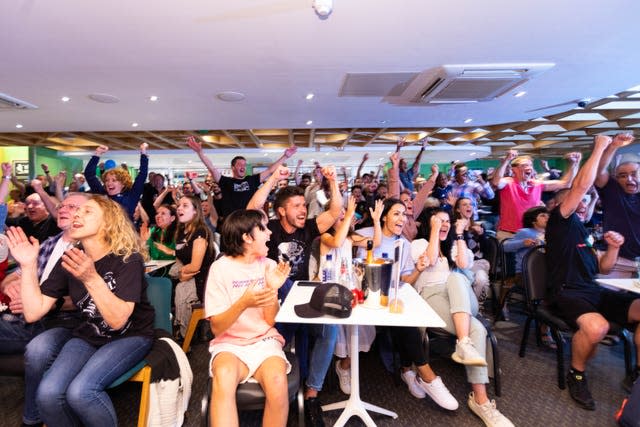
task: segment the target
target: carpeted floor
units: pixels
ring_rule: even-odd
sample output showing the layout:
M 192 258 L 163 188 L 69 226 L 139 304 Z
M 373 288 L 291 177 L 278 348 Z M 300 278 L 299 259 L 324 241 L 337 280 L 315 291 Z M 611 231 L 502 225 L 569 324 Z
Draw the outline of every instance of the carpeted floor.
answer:
M 586 411 L 577 407 L 570 398 L 567 391 L 557 388 L 555 352 L 545 348 L 537 348 L 532 334 L 525 359 L 517 355 L 522 328 L 521 316 L 511 314 L 518 322 L 498 322 L 493 326 L 499 341 L 502 377 L 502 396 L 496 399 L 498 407 L 517 426 L 616 426 L 613 416 L 625 395 L 620 386 L 624 371 L 622 345 L 612 347 L 600 346 L 596 357 L 589 367 L 588 372 L 592 392 L 597 402 L 596 411 Z M 434 357 L 431 364 L 460 403 L 460 408 L 452 413 L 441 409 L 429 399 L 417 400 L 409 394 L 404 384 L 396 384 L 393 377 L 384 370 L 377 354 L 373 352 L 361 355 L 361 394 L 364 400 L 397 412 L 398 420 L 374 414 L 373 419 L 380 426 L 482 426 L 482 422 L 467 409 L 466 400 L 469 390 L 463 367 L 444 357 Z M 201 399 L 205 392 L 208 358 L 205 342 L 195 343 L 189 356 L 194 374 L 192 396 L 185 423 L 186 426 L 202 426 Z M 0 426 L 19 426 L 21 422 L 22 395 L 23 382 L 21 378 L 1 377 L 0 382 L 0 409 L 4 415 Z M 136 426 L 140 385 L 131 383 L 110 392 L 118 413 L 120 426 Z M 339 390 L 333 367 L 328 374 L 333 376 L 320 396 L 323 403 L 335 402 L 346 398 Z M 260 411 L 241 413 L 241 426 L 260 426 Z M 325 413 L 326 425 L 332 425 L 339 415 L 338 411 Z M 352 427 L 365 425 L 358 419 L 352 418 L 347 425 Z M 293 414 L 288 422 L 290 426 L 298 425 Z M 493 398 L 493 386 L 488 390 Z

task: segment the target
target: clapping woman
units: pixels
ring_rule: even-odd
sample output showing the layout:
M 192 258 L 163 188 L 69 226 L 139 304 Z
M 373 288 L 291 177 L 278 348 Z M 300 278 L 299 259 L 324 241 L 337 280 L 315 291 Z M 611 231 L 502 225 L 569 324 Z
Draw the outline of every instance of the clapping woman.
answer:
M 40 319 L 54 307 L 58 298 L 69 295 L 82 314 L 82 322 L 76 329 L 52 328 L 42 333 L 52 335 L 52 345 L 61 349 L 53 359 L 37 389 L 37 402 L 42 420 L 48 427 L 81 425 L 92 426 L 118 426 L 116 414 L 111 401 L 105 390 L 108 385 L 143 359 L 151 347 L 153 336 L 154 311 L 146 296 L 147 283 L 144 277 L 144 246 L 120 205 L 103 196 L 94 195 L 75 213 L 70 236 L 80 242 L 82 249 L 75 247 L 66 251 L 47 279 L 39 286 L 37 275 L 38 242 L 33 238 L 28 238 L 20 228 L 11 227 L 8 232 L 10 250 L 22 269 L 21 294 L 25 319 L 30 322 Z

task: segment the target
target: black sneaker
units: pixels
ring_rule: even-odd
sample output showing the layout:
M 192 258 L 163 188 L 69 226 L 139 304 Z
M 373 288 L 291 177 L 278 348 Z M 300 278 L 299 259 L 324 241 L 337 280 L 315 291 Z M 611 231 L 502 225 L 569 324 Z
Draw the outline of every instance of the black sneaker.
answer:
M 304 406 L 305 422 L 306 426 L 315 427 L 325 427 L 324 421 L 322 415 L 322 409 L 318 398 L 309 398 L 304 400 Z
M 630 374 L 626 375 L 622 382 L 622 387 L 626 392 L 630 394 L 633 386 L 636 380 L 638 379 L 639 373 L 636 369 L 635 371 L 634 371 Z
M 588 388 L 586 376 L 583 374 L 572 374 L 570 371 L 567 375 L 567 383 L 570 395 L 576 403 L 583 408 L 589 410 L 595 410 L 595 402 Z

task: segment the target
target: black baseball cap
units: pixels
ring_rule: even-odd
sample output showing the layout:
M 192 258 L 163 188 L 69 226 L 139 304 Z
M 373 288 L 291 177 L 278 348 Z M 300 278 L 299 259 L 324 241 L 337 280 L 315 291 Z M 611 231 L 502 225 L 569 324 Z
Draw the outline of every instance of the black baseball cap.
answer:
M 315 288 L 310 299 L 309 303 L 296 305 L 294 309 L 297 316 L 305 318 L 313 318 L 320 317 L 326 314 L 332 316 L 339 318 L 346 318 L 350 316 L 352 309 L 353 294 L 349 289 L 337 283 L 328 283 L 322 283 Z

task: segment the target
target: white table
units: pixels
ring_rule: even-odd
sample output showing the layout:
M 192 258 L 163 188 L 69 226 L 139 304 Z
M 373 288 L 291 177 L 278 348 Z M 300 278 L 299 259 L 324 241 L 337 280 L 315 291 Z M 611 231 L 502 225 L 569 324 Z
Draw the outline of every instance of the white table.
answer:
M 640 293 L 640 279 L 636 278 L 618 278 L 616 279 L 595 279 L 599 283 L 619 289 L 628 291 L 636 293 Z
M 358 325 L 401 326 L 428 327 L 444 327 L 445 323 L 417 292 L 411 286 L 406 284 L 400 287 L 399 294 L 404 304 L 404 312 L 399 314 L 389 312 L 387 308 L 377 309 L 366 308 L 361 305 L 357 305 L 349 318 L 341 319 L 325 315 L 317 318 L 301 318 L 295 314 L 294 305 L 308 303 L 315 288 L 311 286 L 298 286 L 296 281 L 276 317 L 277 322 L 289 323 L 334 324 L 349 325 L 350 337 L 351 375 L 351 393 L 348 400 L 322 406 L 323 411 L 345 408 L 334 426 L 342 427 L 354 415 L 360 417 L 367 426 L 374 427 L 375 423 L 366 410 L 383 414 L 397 419 L 396 413 L 362 401 L 360 397 L 359 380 L 359 356 Z
M 154 271 L 172 264 L 175 263 L 175 259 L 173 260 L 152 260 L 146 263 L 145 264 L 145 272 L 148 274 Z

